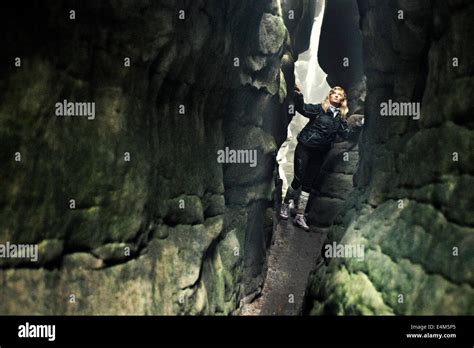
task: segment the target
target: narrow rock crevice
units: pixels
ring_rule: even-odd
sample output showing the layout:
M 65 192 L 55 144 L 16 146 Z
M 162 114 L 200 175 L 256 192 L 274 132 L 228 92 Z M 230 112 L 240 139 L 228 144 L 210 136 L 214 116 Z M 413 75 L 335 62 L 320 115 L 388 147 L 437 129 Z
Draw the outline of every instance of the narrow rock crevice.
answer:
M 317 0 L 166 1 L 134 2 L 68 0 L 46 5 L 41 1 L 6 1 L 0 13 L 0 29 L 4 38 L 0 55 L 0 163 L 0 244 L 38 244 L 39 261 L 0 258 L 0 315 L 378 315 L 474 314 L 473 199 L 472 102 L 464 98 L 473 81 L 471 36 L 474 5 L 465 1 Z M 350 112 L 348 122 L 361 128 L 347 140 L 335 142 L 311 191 L 307 214 L 311 229 L 307 233 L 278 218 L 281 200 L 293 175 L 292 165 L 297 134 L 308 120 L 292 111 L 295 83 L 303 89 L 306 103 L 320 103 L 332 86 L 340 85 L 347 91 Z M 381 104 L 390 101 L 420 103 L 420 117 L 381 117 Z M 334 245 L 365 246 L 362 260 L 325 254 L 325 247 Z M 94 114 L 70 116 L 56 107 L 63 102 L 94 104 Z M 223 151 L 233 150 L 244 157 L 221 157 Z M 73 294 L 77 303 L 67 301 Z

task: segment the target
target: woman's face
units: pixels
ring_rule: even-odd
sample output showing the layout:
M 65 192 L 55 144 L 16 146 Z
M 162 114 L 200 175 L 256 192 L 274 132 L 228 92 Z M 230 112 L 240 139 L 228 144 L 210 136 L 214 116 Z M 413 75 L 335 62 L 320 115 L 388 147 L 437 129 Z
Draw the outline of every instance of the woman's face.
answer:
M 343 91 L 337 90 L 333 90 L 332 92 L 331 90 L 329 97 L 329 101 L 332 105 L 337 106 L 339 106 L 344 99 L 344 95 Z

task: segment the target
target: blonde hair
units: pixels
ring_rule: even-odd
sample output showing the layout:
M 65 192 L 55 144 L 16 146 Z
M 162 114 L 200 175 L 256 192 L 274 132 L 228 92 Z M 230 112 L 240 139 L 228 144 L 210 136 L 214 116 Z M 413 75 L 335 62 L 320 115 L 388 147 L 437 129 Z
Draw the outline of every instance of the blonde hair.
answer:
M 339 86 L 334 86 L 336 87 L 331 88 L 327 96 L 321 103 L 321 106 L 326 113 L 330 105 L 329 96 L 335 92 L 336 91 L 341 91 L 343 94 L 343 98 L 339 106 L 340 112 L 340 113 L 344 119 L 347 115 L 349 111 L 347 103 L 347 97 L 345 92 L 343 88 Z

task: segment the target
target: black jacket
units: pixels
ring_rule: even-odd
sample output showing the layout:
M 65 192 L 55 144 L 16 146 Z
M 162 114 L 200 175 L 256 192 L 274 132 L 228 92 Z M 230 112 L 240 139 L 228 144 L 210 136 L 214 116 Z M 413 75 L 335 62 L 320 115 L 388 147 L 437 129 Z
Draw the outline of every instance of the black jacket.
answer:
M 346 141 L 350 131 L 349 127 L 345 119 L 344 119 L 338 114 L 334 117 L 332 113 L 329 109 L 325 112 L 320 104 L 305 104 L 304 101 L 303 95 L 295 93 L 295 109 L 302 115 L 310 119 L 297 138 L 299 142 L 309 147 L 331 146 L 335 139 L 336 135 L 338 135 Z

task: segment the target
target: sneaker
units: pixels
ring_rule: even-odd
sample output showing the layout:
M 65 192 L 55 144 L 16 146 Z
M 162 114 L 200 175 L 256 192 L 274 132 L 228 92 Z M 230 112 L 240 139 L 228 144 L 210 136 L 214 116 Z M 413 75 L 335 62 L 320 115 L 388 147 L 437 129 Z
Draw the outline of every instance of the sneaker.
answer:
M 309 231 L 309 226 L 307 225 L 306 218 L 304 215 L 305 214 L 297 214 L 294 220 L 294 225 L 306 231 Z
M 282 203 L 280 211 L 280 217 L 285 220 L 287 220 L 289 216 L 290 204 L 291 203 L 287 203 L 283 202 Z

